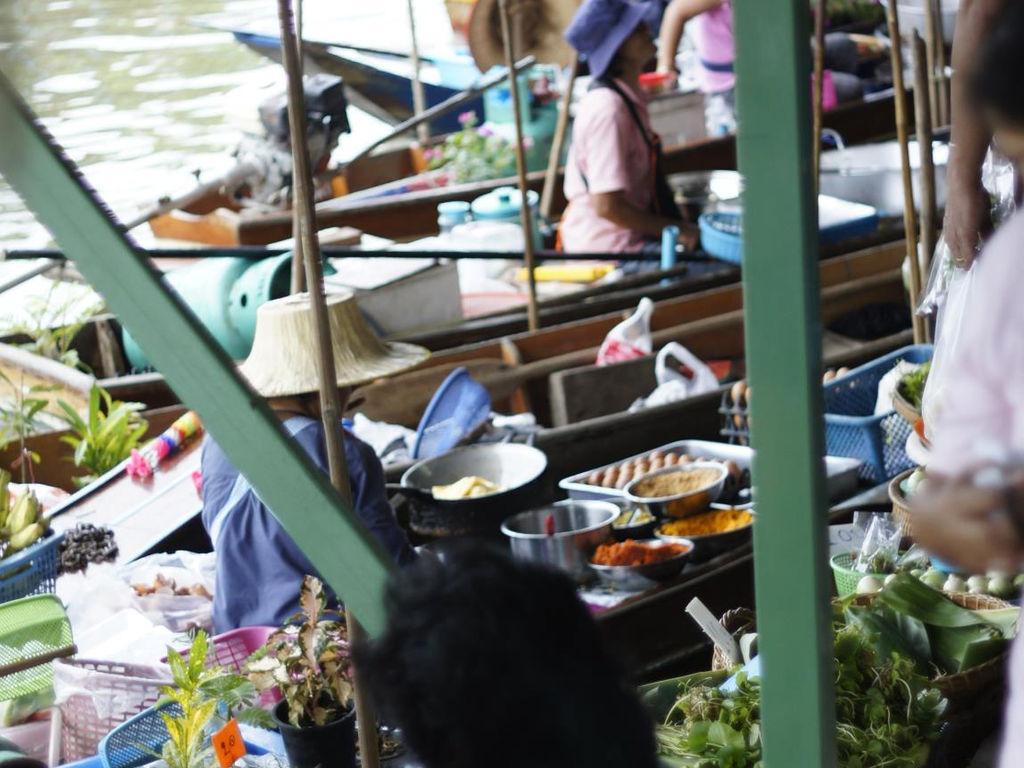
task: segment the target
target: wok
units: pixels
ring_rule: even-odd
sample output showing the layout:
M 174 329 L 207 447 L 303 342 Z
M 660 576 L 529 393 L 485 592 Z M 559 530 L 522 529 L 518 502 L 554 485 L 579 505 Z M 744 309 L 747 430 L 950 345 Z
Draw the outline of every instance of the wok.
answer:
M 430 537 L 469 535 L 495 537 L 499 535 L 501 522 L 509 516 L 537 505 L 547 467 L 547 458 L 543 452 L 530 446 L 510 443 L 468 445 L 443 455 L 418 462 L 403 474 L 400 486 L 388 486 L 407 495 L 411 502 L 410 527 L 418 534 Z M 456 500 L 438 500 L 433 497 L 432 488 L 439 485 L 447 485 L 469 476 L 479 476 L 502 487 L 502 491 L 485 496 Z

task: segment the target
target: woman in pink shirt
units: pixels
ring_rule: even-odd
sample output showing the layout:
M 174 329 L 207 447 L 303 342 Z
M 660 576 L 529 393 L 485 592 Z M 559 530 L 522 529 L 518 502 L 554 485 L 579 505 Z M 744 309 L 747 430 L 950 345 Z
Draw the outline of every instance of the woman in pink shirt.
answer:
M 1024 570 L 1024 309 L 1020 278 L 1024 255 L 1024 210 L 1019 210 L 1000 228 L 972 267 L 972 299 L 967 307 L 959 342 L 932 428 L 934 440 L 930 462 L 928 490 L 915 501 L 914 528 L 917 540 L 938 556 L 973 573 L 993 570 L 1014 573 Z M 1024 164 L 1024 45 L 1024 3 L 1008 3 L 987 41 L 973 80 L 974 108 L 980 110 L 994 130 L 995 143 L 1020 171 Z M 1000 768 L 1024 766 L 1024 633 L 1018 633 L 1010 669 L 1010 695 L 1005 722 Z
M 679 225 L 683 245 L 693 248 L 698 240 L 696 227 L 683 223 L 660 170 L 660 140 L 650 125 L 646 103 L 640 94 L 639 77 L 656 52 L 645 20 L 656 14 L 656 0 L 586 0 L 576 13 L 564 36 L 586 60 L 593 83 L 578 105 L 566 167 L 565 192 L 569 204 L 561 222 L 560 239 L 566 252 L 629 253 L 657 247 L 665 226 Z

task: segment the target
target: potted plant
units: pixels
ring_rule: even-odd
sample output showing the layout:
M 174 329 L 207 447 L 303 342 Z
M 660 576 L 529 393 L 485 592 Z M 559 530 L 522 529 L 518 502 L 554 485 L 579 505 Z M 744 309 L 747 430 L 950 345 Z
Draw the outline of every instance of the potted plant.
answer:
M 265 646 L 250 659 L 246 668 L 249 678 L 260 691 L 277 687 L 284 698 L 273 711 L 292 768 L 351 768 L 355 767 L 355 716 L 352 700 L 353 687 L 351 658 L 346 625 L 338 615 L 327 612 L 323 584 L 315 577 L 305 576 L 300 593 L 300 613 L 271 637 Z

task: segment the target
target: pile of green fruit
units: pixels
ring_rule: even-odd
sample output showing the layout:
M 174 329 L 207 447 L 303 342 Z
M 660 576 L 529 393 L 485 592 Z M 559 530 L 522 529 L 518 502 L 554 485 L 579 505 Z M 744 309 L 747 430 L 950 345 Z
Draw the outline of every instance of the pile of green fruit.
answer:
M 0 470 L 0 548 L 2 548 L 2 557 L 7 557 L 24 550 L 45 536 L 48 530 L 42 516 L 42 508 L 34 492 L 29 491 L 19 496 L 12 507 L 9 488 L 10 474 Z

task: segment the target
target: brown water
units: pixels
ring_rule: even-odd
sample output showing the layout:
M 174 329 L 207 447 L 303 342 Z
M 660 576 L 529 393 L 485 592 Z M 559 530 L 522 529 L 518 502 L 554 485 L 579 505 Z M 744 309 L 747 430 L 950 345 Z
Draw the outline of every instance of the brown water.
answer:
M 184 192 L 194 183 L 193 170 L 202 169 L 206 178 L 231 166 L 230 154 L 243 130 L 257 130 L 256 107 L 261 98 L 283 87 L 282 70 L 236 43 L 230 35 L 205 29 L 191 22 L 196 16 L 213 13 L 237 14 L 239 19 L 274 11 L 270 0 L 0 0 L 0 66 L 114 211 L 125 219 L 163 195 Z M 0 249 L 44 246 L 50 240 L 8 185 L 0 178 Z M 380 124 L 365 115 L 351 114 L 355 134 L 343 139 L 353 152 L 361 140 L 381 130 Z M 144 241 L 147 229 L 136 230 Z

